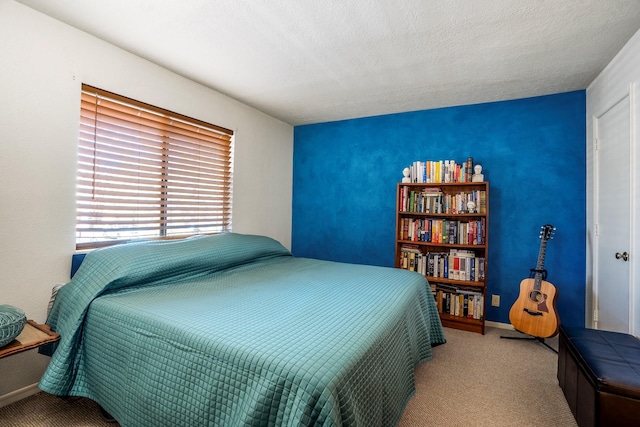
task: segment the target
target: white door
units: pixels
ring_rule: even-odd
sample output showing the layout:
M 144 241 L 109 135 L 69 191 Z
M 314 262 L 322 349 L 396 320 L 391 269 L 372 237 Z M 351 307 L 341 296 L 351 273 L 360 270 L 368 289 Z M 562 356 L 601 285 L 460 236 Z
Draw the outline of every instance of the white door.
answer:
M 596 257 L 596 281 L 594 301 L 597 312 L 597 329 L 630 333 L 630 263 L 628 259 L 631 245 L 630 222 L 630 103 L 628 95 L 595 120 L 595 134 L 597 142 L 596 159 L 597 176 L 596 189 L 596 222 L 598 226 Z

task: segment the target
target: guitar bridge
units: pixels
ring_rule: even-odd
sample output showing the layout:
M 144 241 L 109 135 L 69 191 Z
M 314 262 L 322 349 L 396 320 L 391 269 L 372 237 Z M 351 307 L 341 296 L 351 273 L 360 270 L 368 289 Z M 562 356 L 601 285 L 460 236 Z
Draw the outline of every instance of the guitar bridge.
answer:
M 541 312 L 533 311 L 527 308 L 524 308 L 523 311 L 524 311 L 530 315 L 535 316 L 542 316 L 543 314 Z

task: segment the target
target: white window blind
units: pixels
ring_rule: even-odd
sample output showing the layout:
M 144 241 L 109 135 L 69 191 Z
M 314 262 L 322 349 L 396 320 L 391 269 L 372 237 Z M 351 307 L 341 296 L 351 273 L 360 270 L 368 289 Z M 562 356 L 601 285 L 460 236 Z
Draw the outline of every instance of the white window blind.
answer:
M 78 160 L 76 245 L 78 249 L 89 248 L 138 239 L 184 237 L 196 234 L 210 234 L 230 230 L 231 223 L 232 151 L 232 131 L 83 84 L 82 89 Z

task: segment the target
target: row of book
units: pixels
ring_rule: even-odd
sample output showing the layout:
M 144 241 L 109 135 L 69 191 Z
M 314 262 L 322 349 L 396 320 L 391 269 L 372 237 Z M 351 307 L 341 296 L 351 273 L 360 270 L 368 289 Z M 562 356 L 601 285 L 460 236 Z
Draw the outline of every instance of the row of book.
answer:
M 402 245 L 400 251 L 400 268 L 418 272 L 428 277 L 449 279 L 465 281 L 483 281 L 485 278 L 485 257 L 477 257 L 473 251 L 460 249 L 450 249 L 449 252 L 421 252 L 419 247 L 412 245 Z
M 447 214 L 456 214 L 473 213 L 486 214 L 486 190 L 473 190 L 466 192 L 462 192 L 455 194 L 445 194 L 437 187 L 414 190 L 407 186 L 402 186 L 400 189 L 398 210 L 402 212 L 428 213 Z
M 466 162 L 457 163 L 453 160 L 425 161 L 414 161 L 410 167 L 410 178 L 412 183 L 433 183 L 456 182 L 471 182 L 473 173 L 473 160 L 470 156 Z
M 459 291 L 452 291 L 439 289 L 439 285 L 437 285 L 435 298 L 439 313 L 445 313 L 454 316 L 475 319 L 482 319 L 484 315 L 484 298 L 482 294 L 477 292 Z
M 404 240 L 416 242 L 425 242 L 447 244 L 484 245 L 486 240 L 486 219 L 472 220 L 465 221 L 459 220 L 426 218 L 422 219 L 418 218 L 400 218 L 399 222 L 400 230 L 400 240 Z

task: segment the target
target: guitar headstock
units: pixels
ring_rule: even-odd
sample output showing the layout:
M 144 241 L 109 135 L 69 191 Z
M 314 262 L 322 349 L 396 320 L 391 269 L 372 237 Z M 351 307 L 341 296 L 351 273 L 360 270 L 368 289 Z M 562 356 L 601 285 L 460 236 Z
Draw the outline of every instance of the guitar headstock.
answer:
M 540 238 L 544 241 L 548 240 L 553 238 L 553 235 L 556 229 L 557 228 L 549 224 L 547 224 L 541 227 L 540 235 Z

